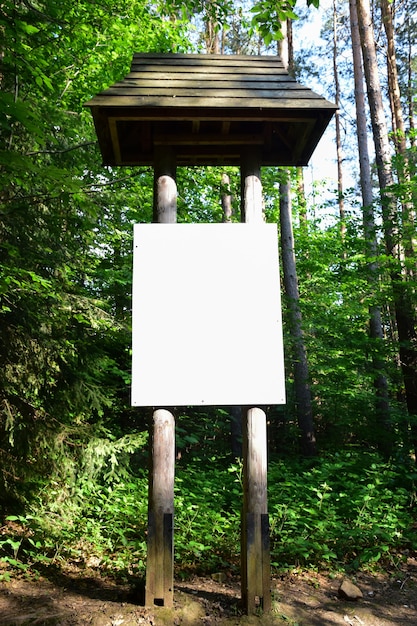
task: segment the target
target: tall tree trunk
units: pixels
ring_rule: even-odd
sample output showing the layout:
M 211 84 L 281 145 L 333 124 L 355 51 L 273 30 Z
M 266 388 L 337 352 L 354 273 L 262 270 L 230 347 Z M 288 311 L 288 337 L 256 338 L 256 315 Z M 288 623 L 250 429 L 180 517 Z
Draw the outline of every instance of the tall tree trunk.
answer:
M 376 236 L 376 227 L 373 206 L 373 197 L 371 171 L 368 147 L 367 121 L 365 110 L 365 103 L 364 80 L 359 29 L 357 15 L 356 0 L 350 0 L 350 20 L 354 75 L 356 115 L 360 176 L 363 209 L 363 223 L 366 253 L 366 257 L 371 260 L 367 262 L 368 278 L 372 294 L 378 292 L 379 270 L 379 265 L 377 261 L 378 247 Z M 373 304 L 369 310 L 369 333 L 377 348 L 373 349 L 374 384 L 376 392 L 376 414 L 378 427 L 378 446 L 386 458 L 392 454 L 392 431 L 388 393 L 388 385 L 384 369 L 383 359 L 378 355 L 384 336 L 380 306 Z
M 399 182 L 404 184 L 405 192 L 402 202 L 402 238 L 404 251 L 406 258 L 412 261 L 405 266 L 412 281 L 416 274 L 413 261 L 416 252 L 415 231 L 415 211 L 411 195 L 411 185 L 407 149 L 406 136 L 397 67 L 393 14 L 393 4 L 387 0 L 381 0 L 380 4 L 382 17 L 387 43 L 387 71 L 390 102 L 395 149 L 397 156 L 397 173 Z
M 341 142 L 340 110 L 338 108 L 335 112 L 336 142 L 337 168 L 337 179 L 338 199 L 340 223 L 340 230 L 343 241 L 345 235 L 346 227 L 344 222 L 345 216 L 345 212 L 343 192 L 343 167 L 342 169 L 343 154 Z M 337 62 L 338 42 L 337 11 L 336 0 L 333 0 L 333 73 L 335 89 L 335 103 L 338 107 L 340 103 L 340 86 Z
M 412 35 L 412 20 L 410 16 L 411 9 L 407 0 L 407 15 L 406 19 L 407 29 L 407 66 L 408 70 L 407 75 L 407 111 L 409 128 L 410 144 L 414 148 L 416 143 L 414 129 L 415 131 L 414 116 L 414 90 L 413 85 L 414 81 L 413 62 L 413 56 L 414 38 Z
M 297 197 L 298 199 L 298 213 L 299 223 L 300 227 L 304 234 L 307 234 L 308 221 L 307 216 L 307 205 L 305 192 L 304 177 L 303 167 L 299 166 L 296 170 Z
M 387 70 L 390 100 L 391 104 L 392 123 L 394 134 L 394 141 L 396 148 L 396 152 L 405 156 L 406 154 L 406 140 L 399 86 L 396 56 L 394 35 L 393 12 L 393 4 L 387 0 L 381 0 L 380 5 L 383 24 L 387 42 Z
M 387 127 L 384 112 L 378 69 L 374 35 L 368 0 L 357 0 L 359 26 L 366 82 L 371 118 L 382 207 L 383 223 L 387 255 L 391 259 L 390 268 L 397 329 L 399 342 L 399 352 L 414 448 L 417 461 L 417 338 L 415 312 L 401 264 L 399 245 L 399 224 L 396 200 L 391 190 L 393 179 Z
M 224 171 L 221 178 L 221 201 L 223 213 L 223 221 L 229 224 L 232 220 L 232 196 L 230 190 L 230 179 L 229 175 Z
M 294 248 L 294 240 L 292 224 L 291 192 L 289 179 L 280 183 L 280 223 L 282 258 L 284 285 L 288 303 L 288 313 L 290 321 L 290 331 L 293 342 L 293 357 L 295 400 L 298 425 L 301 433 L 301 453 L 306 456 L 313 456 L 317 453 L 313 419 L 312 404 L 307 355 L 302 328 L 302 317 L 299 302 L 299 294 L 298 281 Z M 286 38 L 280 47 L 280 54 L 284 64 L 291 65 L 292 49 L 287 46 L 292 40 L 291 36 Z M 287 22 L 288 29 L 291 33 L 291 23 Z
M 214 3 L 210 0 L 205 0 L 205 20 L 206 28 L 204 36 L 206 50 L 207 54 L 219 54 L 220 50 L 220 42 L 219 35 L 218 24 L 215 13 L 216 13 L 216 8 Z
M 287 297 L 289 324 L 293 348 L 293 369 L 296 409 L 298 425 L 301 433 L 301 450 L 304 456 L 314 456 L 316 452 L 316 441 L 315 437 L 307 355 L 302 328 L 302 317 L 299 303 L 300 299 L 294 250 L 294 241 L 292 225 L 291 194 L 289 181 L 280 184 L 280 225 L 281 239 L 282 261 L 285 293 Z

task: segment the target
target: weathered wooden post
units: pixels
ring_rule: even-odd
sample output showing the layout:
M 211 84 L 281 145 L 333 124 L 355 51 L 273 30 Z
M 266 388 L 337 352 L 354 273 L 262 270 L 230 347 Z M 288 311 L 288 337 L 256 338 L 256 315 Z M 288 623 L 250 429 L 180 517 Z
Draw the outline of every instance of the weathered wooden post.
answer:
M 246 612 L 253 613 L 258 607 L 267 612 L 271 607 L 270 576 L 269 527 L 267 496 L 267 437 L 265 412 L 260 407 L 247 407 L 242 411 L 243 455 L 243 498 L 241 556 L 241 568 L 242 602 Z M 241 184 L 242 190 L 241 213 L 242 221 L 255 224 L 263 222 L 263 207 L 262 186 L 260 176 L 260 154 L 255 150 L 242 154 L 241 167 Z
M 153 411 L 153 419 L 150 450 L 150 467 L 148 501 L 148 528 L 145 602 L 147 606 L 157 605 L 169 607 L 173 605 L 173 545 L 174 489 L 175 459 L 175 416 L 166 408 L 159 408 Z M 167 224 L 176 222 L 176 207 L 177 193 L 175 179 L 175 159 L 171 149 L 156 150 L 154 168 L 154 222 Z M 161 351 L 163 359 L 163 345 Z
M 242 570 L 242 601 L 245 611 L 252 614 L 259 607 L 265 612 L 269 611 L 271 607 L 270 574 L 269 523 L 267 501 L 267 451 L 266 414 L 261 408 L 252 407 L 244 410 L 243 415 L 243 503 L 241 560 Z
M 263 202 L 261 176 L 261 156 L 258 150 L 254 150 L 242 152 L 240 171 L 241 169 L 241 191 L 242 195 L 241 202 L 241 221 L 248 223 L 260 223 L 264 221 L 263 214 Z
M 172 606 L 173 602 L 173 526 L 174 504 L 174 474 L 175 452 L 175 423 L 173 414 L 165 409 L 156 409 L 153 414 L 153 429 L 151 435 L 151 463 L 149 480 L 147 553 L 145 602 L 147 606 Z
M 163 148 L 159 147 L 155 147 L 154 154 L 154 194 L 153 221 L 159 223 L 175 223 L 177 220 L 177 189 L 175 180 L 176 176 L 176 168 L 175 155 L 172 149 L 167 146 Z

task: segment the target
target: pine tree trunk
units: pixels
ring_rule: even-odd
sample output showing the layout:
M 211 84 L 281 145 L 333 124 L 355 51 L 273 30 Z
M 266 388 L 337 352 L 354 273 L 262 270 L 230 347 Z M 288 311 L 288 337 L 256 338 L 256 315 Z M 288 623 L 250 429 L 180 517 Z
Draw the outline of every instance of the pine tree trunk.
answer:
M 317 453 L 313 421 L 311 394 L 307 356 L 302 329 L 302 317 L 299 304 L 299 292 L 294 247 L 290 190 L 290 182 L 280 183 L 280 225 L 281 239 L 282 261 L 285 293 L 287 297 L 289 324 L 293 347 L 293 366 L 296 409 L 298 425 L 301 433 L 301 451 L 304 456 L 313 456 Z
M 406 0 L 407 7 L 406 11 L 407 15 L 406 19 L 407 39 L 407 65 L 408 69 L 407 76 L 407 115 L 409 128 L 410 144 L 413 149 L 416 144 L 415 137 L 414 110 L 415 112 L 414 93 L 414 75 L 413 66 L 415 37 L 414 39 L 412 27 L 413 25 L 413 20 L 410 16 L 412 11 L 408 0 Z
M 221 201 L 223 213 L 223 221 L 229 224 L 232 220 L 232 196 L 230 192 L 230 179 L 229 175 L 225 172 L 223 172 L 221 180 L 221 185 L 222 189 L 221 194 Z
M 307 212 L 307 205 L 305 193 L 304 178 L 303 168 L 300 165 L 296 170 L 297 197 L 298 199 L 298 215 L 300 227 L 304 234 L 307 234 L 308 225 Z
M 367 124 L 365 109 L 365 103 L 364 80 L 357 13 L 356 0 L 350 0 L 350 18 L 355 90 L 356 115 L 360 176 L 363 207 L 363 222 L 366 253 L 367 258 L 372 260 L 367 262 L 368 278 L 372 294 L 377 293 L 379 276 L 379 265 L 376 260 L 378 253 L 378 246 L 376 238 L 376 227 L 373 206 L 373 196 L 371 171 L 368 147 Z M 384 363 L 382 358 L 378 356 L 378 348 L 384 338 L 380 307 L 374 303 L 369 310 L 369 330 L 370 338 L 376 343 L 376 348 L 373 352 L 374 382 L 376 393 L 376 416 L 379 427 L 378 432 L 378 446 L 386 458 L 392 454 L 392 429 L 388 393 L 388 385 L 384 370 Z
M 343 170 L 342 166 L 343 156 L 341 137 L 340 120 L 340 111 L 338 108 L 335 112 L 336 142 L 337 170 L 337 177 L 338 199 L 340 223 L 340 229 L 342 240 L 345 238 L 346 227 L 344 221 L 345 217 L 345 213 L 343 191 Z M 340 87 L 337 63 L 338 35 L 337 37 L 337 17 L 336 0 L 333 0 L 333 71 L 335 90 L 335 103 L 338 107 L 340 103 Z
M 365 74 L 371 118 L 382 207 L 383 223 L 387 256 L 391 258 L 390 269 L 399 345 L 399 352 L 413 442 L 417 461 L 417 337 L 415 312 L 403 271 L 399 246 L 398 216 L 395 197 L 390 189 L 394 182 L 391 166 L 391 157 L 378 70 L 375 42 L 369 4 L 369 0 L 357 0 L 358 18 Z
M 220 44 L 218 28 L 218 24 L 215 16 L 216 8 L 212 0 L 207 0 L 206 4 L 205 13 L 205 20 L 206 28 L 204 36 L 205 41 L 206 53 L 209 54 L 219 54 L 220 50 Z
M 399 86 L 394 36 L 394 29 L 392 11 L 392 4 L 386 0 L 381 0 L 380 4 L 383 24 L 387 41 L 387 70 L 392 118 L 392 123 L 394 134 L 394 140 L 396 147 L 396 152 L 405 156 L 406 154 L 406 140 Z
M 282 261 L 285 292 L 288 300 L 288 314 L 290 322 L 290 330 L 293 346 L 293 365 L 295 397 L 297 420 L 301 436 L 301 451 L 304 456 L 314 456 L 317 452 L 314 428 L 311 393 L 307 355 L 302 328 L 302 317 L 299 302 L 299 294 L 298 281 L 294 248 L 294 240 L 292 224 L 291 192 L 289 180 L 280 183 L 280 222 Z M 293 67 L 292 32 L 290 19 L 282 29 L 284 38 L 280 45 L 280 55 L 283 63 L 289 67 Z
M 405 196 L 402 200 L 402 238 L 405 257 L 414 260 L 416 252 L 415 229 L 415 211 L 411 191 L 411 185 L 407 149 L 405 129 L 398 76 L 393 18 L 393 4 L 387 0 L 381 0 L 380 6 L 383 23 L 387 41 L 387 71 L 393 131 L 394 131 L 394 143 L 397 156 L 397 173 L 399 181 L 405 187 Z M 414 280 L 417 272 L 412 268 L 416 265 L 412 262 L 407 265 L 410 280 Z

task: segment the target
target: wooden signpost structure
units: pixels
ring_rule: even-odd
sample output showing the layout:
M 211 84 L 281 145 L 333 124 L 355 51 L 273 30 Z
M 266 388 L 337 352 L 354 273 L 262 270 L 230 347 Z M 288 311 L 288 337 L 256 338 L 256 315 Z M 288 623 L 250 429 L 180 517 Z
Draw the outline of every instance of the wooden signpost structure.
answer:
M 248 224 L 254 234 L 263 222 L 261 168 L 265 165 L 306 165 L 336 108 L 333 104 L 297 83 L 287 72 L 277 56 L 257 56 L 157 54 L 134 54 L 130 74 L 86 104 L 91 108 L 104 164 L 113 166 L 152 165 L 154 169 L 154 222 L 165 225 L 176 223 L 176 165 L 238 165 L 241 170 L 241 221 Z M 244 482 L 241 549 L 242 601 L 247 612 L 252 613 L 258 608 L 268 611 L 271 607 L 269 536 L 267 497 L 266 416 L 261 404 L 271 404 L 262 390 L 257 397 L 245 396 L 243 401 L 238 399 L 238 395 L 215 404 L 243 404 L 243 442 Z M 191 404 L 180 391 L 177 400 L 149 395 L 142 402 L 140 394 L 132 390 L 132 404 L 140 405 L 151 400 L 154 407 L 151 446 L 152 463 L 149 480 L 149 516 L 145 604 L 173 606 L 173 546 L 175 423 L 172 407 L 181 404 Z M 282 391 L 271 395 L 272 403 L 284 403 Z M 284 373 L 281 360 L 278 385 L 283 386 Z M 257 364 L 251 363 L 248 351 L 248 368 L 255 373 Z M 213 403 L 210 397 L 195 402 Z M 163 378 L 158 381 L 159 387 L 165 387 Z M 232 233 L 237 241 L 242 232 Z M 178 224 L 170 233 L 182 230 Z M 166 322 L 159 318 L 160 329 Z M 237 225 L 222 226 L 230 230 Z M 249 327 L 246 334 L 257 330 Z M 277 353 L 281 350 L 278 338 Z M 146 241 L 146 232 L 140 241 Z

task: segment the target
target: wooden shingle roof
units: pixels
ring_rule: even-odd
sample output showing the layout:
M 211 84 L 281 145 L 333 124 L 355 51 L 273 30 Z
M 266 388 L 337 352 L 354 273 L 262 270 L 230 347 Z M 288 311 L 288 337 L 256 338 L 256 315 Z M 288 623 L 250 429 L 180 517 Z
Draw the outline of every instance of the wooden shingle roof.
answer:
M 178 165 L 239 164 L 242 152 L 255 149 L 260 151 L 262 165 L 306 165 L 309 159 L 337 107 L 301 84 L 288 74 L 279 58 L 274 56 L 163 54 L 134 54 L 130 73 L 122 80 L 91 99 L 86 105 L 91 108 L 104 164 L 113 165 L 148 165 L 153 163 L 154 149 L 159 146 L 169 146 L 174 150 Z

